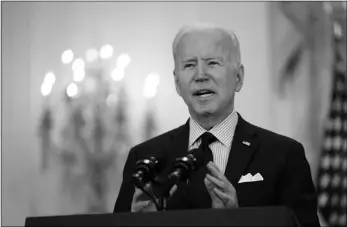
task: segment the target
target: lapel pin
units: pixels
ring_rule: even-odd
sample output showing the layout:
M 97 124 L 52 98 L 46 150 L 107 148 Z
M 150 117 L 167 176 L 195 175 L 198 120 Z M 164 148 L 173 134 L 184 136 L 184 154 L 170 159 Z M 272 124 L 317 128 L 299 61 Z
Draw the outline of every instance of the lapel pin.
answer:
M 242 143 L 248 146 L 250 146 L 250 143 L 246 141 L 243 141 Z

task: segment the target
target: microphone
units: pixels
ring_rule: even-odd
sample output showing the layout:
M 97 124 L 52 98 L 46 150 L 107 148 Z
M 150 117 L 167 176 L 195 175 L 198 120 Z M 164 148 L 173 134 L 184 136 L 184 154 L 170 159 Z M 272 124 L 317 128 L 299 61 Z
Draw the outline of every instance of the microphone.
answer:
M 133 181 L 135 186 L 141 189 L 145 186 L 148 182 L 157 180 L 156 179 L 156 175 L 163 169 L 164 165 L 163 159 L 157 158 L 153 156 L 148 158 L 137 161 L 135 169 L 135 171 L 132 176 Z
M 163 196 L 168 197 L 169 197 L 169 193 L 172 187 L 180 182 L 185 181 L 190 178 L 192 172 L 198 170 L 201 166 L 206 165 L 206 161 L 204 153 L 202 149 L 191 149 L 193 150 L 189 151 L 187 155 L 176 159 L 173 170 L 169 175 L 163 189 Z

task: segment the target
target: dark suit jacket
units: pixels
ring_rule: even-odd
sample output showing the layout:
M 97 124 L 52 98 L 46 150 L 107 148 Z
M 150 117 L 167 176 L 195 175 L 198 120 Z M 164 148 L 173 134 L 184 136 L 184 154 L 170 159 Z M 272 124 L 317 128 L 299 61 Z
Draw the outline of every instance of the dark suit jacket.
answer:
M 239 114 L 239 120 L 236 129 L 226 169 L 225 175 L 237 191 L 239 207 L 256 206 L 270 206 L 285 205 L 293 210 L 302 225 L 309 225 L 318 226 L 319 222 L 317 214 L 316 195 L 309 165 L 306 158 L 302 144 L 292 139 L 255 126 L 247 122 Z M 164 155 L 168 164 L 161 173 L 162 177 L 167 176 L 175 159 L 187 154 L 189 135 L 189 120 L 185 125 L 158 136 L 134 147 L 130 151 L 124 168 L 122 185 L 114 207 L 114 212 L 130 212 L 132 199 L 134 192 L 131 176 L 134 171 L 136 160 L 147 158 L 160 152 Z M 182 182 L 177 190 L 169 200 L 167 206 L 168 210 L 179 209 L 188 209 L 211 208 L 211 199 L 204 185 L 204 179 L 207 169 L 203 167 L 193 174 L 188 184 Z M 248 173 L 254 174 L 259 173 L 264 177 L 263 181 L 244 183 L 238 183 L 242 175 L 246 175 Z M 244 145 L 243 141 L 249 142 L 250 146 Z

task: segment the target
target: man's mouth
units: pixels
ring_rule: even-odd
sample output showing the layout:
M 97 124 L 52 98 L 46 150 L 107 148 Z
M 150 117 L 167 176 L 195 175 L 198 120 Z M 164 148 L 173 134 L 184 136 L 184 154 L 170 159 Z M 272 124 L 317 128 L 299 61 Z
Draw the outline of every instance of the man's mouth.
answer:
M 202 89 L 204 90 L 199 90 L 194 92 L 193 95 L 194 96 L 200 98 L 206 98 L 211 96 L 216 93 L 212 91 L 207 89 Z

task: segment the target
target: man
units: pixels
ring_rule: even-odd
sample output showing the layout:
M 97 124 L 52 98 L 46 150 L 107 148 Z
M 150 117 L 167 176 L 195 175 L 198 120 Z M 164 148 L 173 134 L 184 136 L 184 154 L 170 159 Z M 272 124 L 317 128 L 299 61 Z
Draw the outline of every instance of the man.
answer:
M 312 179 L 309 165 L 306 159 L 303 146 L 298 142 L 294 140 L 257 127 L 245 121 L 234 109 L 234 95 L 241 90 L 244 79 L 244 68 L 241 62 L 239 43 L 234 33 L 228 31 L 220 27 L 211 25 L 186 26 L 176 35 L 173 45 L 173 55 L 175 63 L 174 78 L 177 92 L 188 106 L 190 119 L 182 126 L 136 146 L 131 149 L 124 168 L 122 185 L 113 212 L 120 212 L 155 211 L 156 208 L 147 195 L 139 189 L 135 190 L 131 177 L 135 169 L 136 161 L 162 152 L 169 164 L 159 175 L 167 176 L 175 159 L 186 155 L 189 150 L 199 147 L 206 136 L 212 138 L 206 150 L 210 149 L 211 161 L 205 166 L 193 173 L 191 179 L 174 187 L 170 192 L 171 196 L 167 203 L 167 209 L 180 209 L 219 208 L 224 209 L 251 206 L 268 206 L 285 205 L 294 210 L 299 221 L 304 225 L 319 225 L 317 214 L 315 189 Z M 153 186 L 149 184 L 145 188 L 153 190 Z

